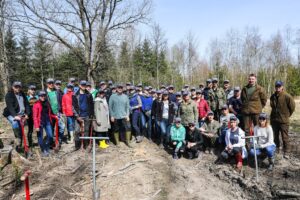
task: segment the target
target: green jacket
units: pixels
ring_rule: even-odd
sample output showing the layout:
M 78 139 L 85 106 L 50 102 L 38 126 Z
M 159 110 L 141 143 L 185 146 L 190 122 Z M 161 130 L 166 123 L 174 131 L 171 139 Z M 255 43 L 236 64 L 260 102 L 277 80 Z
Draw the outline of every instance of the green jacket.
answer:
M 221 88 L 217 87 L 219 88 L 209 90 L 208 97 L 209 95 L 209 104 L 212 111 L 216 111 L 221 109 L 224 104 L 226 104 L 226 95 L 223 88 Z
M 109 108 L 110 116 L 115 118 L 116 119 L 122 119 L 126 117 L 129 117 L 129 109 L 130 109 L 128 96 L 124 94 L 118 95 L 120 94 L 112 94 L 110 98 L 109 99 Z
M 256 87 L 252 95 L 250 96 L 248 96 L 247 91 L 249 87 L 248 85 L 244 87 L 241 92 L 241 99 L 242 103 L 241 112 L 243 114 L 257 114 L 261 113 L 263 108 L 266 104 L 267 100 L 267 96 L 265 90 L 259 85 L 254 86 Z
M 215 135 L 216 138 L 218 136 L 218 132 L 220 127 L 220 125 L 218 121 L 214 120 L 212 122 L 208 122 L 208 120 L 206 120 L 204 124 L 203 124 L 201 128 L 204 128 L 206 132 L 207 131 L 209 133 L 211 133 Z
M 275 122 L 287 124 L 289 123 L 289 119 L 290 117 L 293 113 L 295 109 L 295 102 L 292 96 L 290 95 L 284 91 L 279 94 L 275 93 L 270 97 L 270 104 L 272 109 L 271 112 L 270 118 L 271 122 Z
M 178 115 L 181 119 L 182 124 L 185 126 L 186 126 L 191 122 L 197 123 L 198 121 L 198 112 L 197 107 L 195 102 L 191 100 L 187 101 L 189 102 L 181 102 L 178 112 Z
M 181 142 L 185 140 L 186 132 L 186 131 L 184 127 L 184 126 L 181 125 L 178 129 L 175 124 L 173 125 L 172 125 L 171 129 L 170 133 L 171 131 L 171 139 L 172 141 L 176 141 Z

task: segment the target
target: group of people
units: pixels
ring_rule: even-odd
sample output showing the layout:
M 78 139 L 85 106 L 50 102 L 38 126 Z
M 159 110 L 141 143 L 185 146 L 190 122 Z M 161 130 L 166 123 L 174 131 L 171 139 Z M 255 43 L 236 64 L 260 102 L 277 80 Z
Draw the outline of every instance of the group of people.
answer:
M 250 74 L 248 78 L 248 84 L 242 88 L 238 87 L 231 88 L 229 79 L 224 81 L 221 87 L 217 78 L 207 79 L 206 84 L 200 84 L 198 88 L 186 86 L 180 91 L 176 92 L 174 85 L 162 86 L 156 90 L 151 87 L 140 84 L 134 86 L 130 83 L 113 85 L 112 81 L 105 82 L 101 81 L 96 89 L 89 82 L 82 80 L 78 83 L 75 78 L 70 78 L 65 89 L 61 89 L 62 81 L 49 78 L 46 82 L 46 89 L 36 92 L 36 85 L 29 85 L 27 95 L 22 91 L 22 83 L 15 81 L 12 85 L 12 89 L 5 95 L 6 107 L 3 114 L 11 124 L 16 139 L 15 144 L 17 151 L 22 148 L 22 127 L 26 120 L 28 125 L 27 141 L 31 148 L 33 144 L 32 139 L 33 130 L 37 131 L 38 143 L 44 156 L 48 156 L 50 151 L 54 144 L 53 140 L 55 129 L 58 136 L 59 146 L 64 142 L 74 144 L 76 149 L 87 148 L 91 142 L 87 140 L 81 140 L 79 136 L 109 136 L 118 147 L 121 140 L 130 148 L 134 138 L 137 143 L 143 142 L 145 137 L 150 141 L 156 142 L 162 148 L 173 148 L 173 158 L 177 159 L 185 154 L 189 159 L 197 158 L 203 152 L 210 153 L 217 152 L 221 161 L 232 157 L 236 159 L 237 168 L 241 169 L 243 160 L 248 155 L 254 155 L 253 143 L 255 142 L 257 156 L 263 154 L 269 158 L 269 168 L 273 169 L 275 151 L 280 152 L 280 133 L 283 141 L 283 156 L 287 158 L 290 151 L 288 132 L 289 128 L 289 119 L 295 109 L 295 103 L 292 97 L 284 89 L 284 83 L 280 81 L 275 81 L 275 91 L 270 98 L 271 112 L 270 117 L 262 111 L 267 102 L 267 96 L 263 87 L 257 84 L 256 74 Z M 101 140 L 99 146 L 105 149 L 108 145 L 109 141 Z M 244 137 L 254 135 L 255 139 L 249 140 Z M 68 134 L 64 136 L 65 124 L 67 128 Z M 47 133 L 44 139 L 43 129 Z

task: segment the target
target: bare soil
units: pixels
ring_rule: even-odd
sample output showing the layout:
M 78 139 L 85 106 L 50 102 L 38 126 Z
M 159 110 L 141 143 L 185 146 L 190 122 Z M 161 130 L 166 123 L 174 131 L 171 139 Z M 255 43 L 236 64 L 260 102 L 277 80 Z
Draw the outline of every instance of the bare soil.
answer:
M 257 199 L 295 199 L 300 198 L 300 179 L 300 150 L 299 146 L 300 140 L 299 132 L 295 132 L 299 125 L 299 117 L 297 121 L 293 117 L 290 137 L 293 147 L 293 156 L 290 160 L 282 159 L 279 154 L 276 159 L 276 165 L 273 172 L 267 171 L 267 160 L 259 167 L 259 182 L 255 182 L 255 168 L 250 164 L 245 163 L 242 173 L 238 173 L 230 163 L 218 165 L 213 162 L 218 158 L 214 155 L 203 154 L 201 159 L 189 160 L 185 158 L 173 160 L 171 155 L 166 151 L 158 148 L 156 144 L 145 140 L 139 144 L 134 144 L 131 149 L 123 144 L 118 148 L 113 145 L 104 150 L 97 149 L 96 155 L 97 187 L 100 191 L 101 199 L 106 200 L 137 200 L 156 199 L 160 200 L 171 199 L 181 200 L 186 199 Z M 23 183 L 19 179 L 23 172 L 29 168 L 32 172 L 30 179 L 31 199 L 55 199 L 60 200 L 72 199 L 77 200 L 92 199 L 92 154 L 86 151 L 73 151 L 73 145 L 65 143 L 59 153 L 52 153 L 50 157 L 38 159 L 39 148 L 33 149 L 33 156 L 27 163 L 13 157 L 12 163 L 4 167 L 0 174 L 0 199 L 25 199 Z M 5 132 L 0 137 L 8 137 L 3 142 L 8 145 L 13 138 L 13 134 L 5 119 L 0 118 L 1 129 Z M 300 113 L 298 104 L 296 116 Z

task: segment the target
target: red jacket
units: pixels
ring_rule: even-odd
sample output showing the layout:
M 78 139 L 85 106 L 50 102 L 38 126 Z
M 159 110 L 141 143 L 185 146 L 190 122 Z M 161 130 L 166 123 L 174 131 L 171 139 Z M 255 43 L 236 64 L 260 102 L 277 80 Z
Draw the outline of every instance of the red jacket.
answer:
M 62 109 L 63 113 L 67 116 L 74 116 L 73 107 L 73 96 L 74 96 L 73 92 L 67 92 L 67 93 L 63 95 L 62 100 Z
M 196 103 L 199 115 L 199 119 L 201 119 L 205 117 L 206 117 L 207 114 L 210 109 L 206 100 L 205 99 L 201 99 L 199 102 L 195 101 Z
M 33 114 L 34 128 L 40 128 L 42 117 L 42 104 L 40 100 L 38 100 L 33 106 Z M 50 103 L 48 107 L 49 118 L 52 123 L 52 118 L 56 118 L 56 116 L 51 114 L 51 110 Z

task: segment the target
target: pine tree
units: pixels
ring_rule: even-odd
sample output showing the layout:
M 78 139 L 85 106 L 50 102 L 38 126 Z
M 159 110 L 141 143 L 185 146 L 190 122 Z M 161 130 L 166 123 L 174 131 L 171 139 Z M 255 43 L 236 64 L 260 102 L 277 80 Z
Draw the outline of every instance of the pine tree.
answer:
M 19 46 L 18 56 L 19 60 L 17 74 L 18 79 L 24 83 L 24 84 L 27 83 L 28 84 L 34 80 L 31 75 L 31 49 L 30 42 L 26 34 L 24 33 L 23 33 L 19 43 L 20 48 Z
M 33 68 L 33 74 L 35 78 L 34 81 L 37 85 L 41 85 L 43 90 L 44 86 L 44 82 L 48 77 L 52 76 L 51 72 L 52 56 L 52 47 L 46 42 L 45 38 L 42 33 L 39 33 L 36 41 L 34 45 L 34 49 Z
M 123 41 L 121 45 L 121 51 L 118 60 L 118 65 L 117 70 L 119 70 L 118 74 L 118 78 L 117 80 L 118 82 L 123 81 L 130 81 L 130 75 L 132 70 L 129 68 L 131 67 L 130 63 L 131 63 L 129 50 L 128 47 L 128 43 L 125 41 Z
M 17 70 L 17 66 L 18 62 L 17 53 L 18 49 L 16 40 L 15 39 L 15 35 L 13 31 L 13 26 L 10 24 L 8 27 L 5 38 L 5 45 L 6 51 L 7 63 L 8 71 L 11 82 L 15 81 L 18 78 L 16 74 Z
M 133 82 L 138 83 L 142 82 L 142 78 L 143 62 L 143 53 L 142 49 L 140 45 L 139 45 L 135 47 L 133 54 L 133 63 L 134 69 L 132 74 L 133 78 Z

